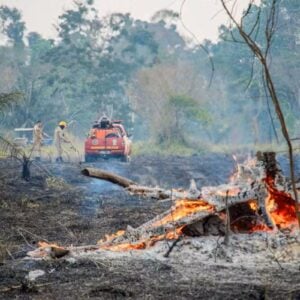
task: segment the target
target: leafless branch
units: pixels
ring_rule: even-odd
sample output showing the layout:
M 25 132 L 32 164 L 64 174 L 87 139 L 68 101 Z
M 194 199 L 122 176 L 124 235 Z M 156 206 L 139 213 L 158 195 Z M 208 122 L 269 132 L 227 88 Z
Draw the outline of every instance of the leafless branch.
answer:
M 290 138 L 288 130 L 286 125 L 285 118 L 282 111 L 280 103 L 271 73 L 268 66 L 268 54 L 272 43 L 272 39 L 276 29 L 276 24 L 277 8 L 278 0 L 272 0 L 270 11 L 267 17 L 267 22 L 265 30 L 265 42 L 266 44 L 265 49 L 256 42 L 243 28 L 238 22 L 232 14 L 224 0 L 220 0 L 223 7 L 228 16 L 232 22 L 238 30 L 240 35 L 243 39 L 252 52 L 258 59 L 262 65 L 264 77 L 266 84 L 267 90 L 270 96 L 277 115 L 277 117 L 280 123 L 283 136 L 287 144 L 289 151 L 290 173 L 292 184 L 298 221 L 300 228 L 300 211 L 297 191 L 295 183 L 294 163 L 293 152 L 293 147 Z
M 176 245 L 178 244 L 178 242 L 182 240 L 182 236 L 181 236 L 175 240 L 169 248 L 168 250 L 164 255 L 165 258 L 168 258 L 171 253 Z
M 271 125 L 276 139 L 277 143 L 279 143 L 279 139 L 276 129 L 274 120 L 272 115 L 269 98 L 267 91 L 264 75 L 263 77 L 263 72 L 262 74 L 262 79 L 263 87 L 267 103 L 268 114 L 270 118 L 271 122 Z

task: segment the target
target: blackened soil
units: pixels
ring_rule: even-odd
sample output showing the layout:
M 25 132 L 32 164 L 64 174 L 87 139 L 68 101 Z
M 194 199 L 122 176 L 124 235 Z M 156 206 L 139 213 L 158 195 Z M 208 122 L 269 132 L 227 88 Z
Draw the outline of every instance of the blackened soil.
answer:
M 193 279 L 184 277 L 171 266 L 158 261 L 134 259 L 115 260 L 99 263 L 84 259 L 74 262 L 68 262 L 64 260 L 38 261 L 24 260 L 27 251 L 36 247 L 38 241 L 43 240 L 64 245 L 89 245 L 94 244 L 103 237 L 120 229 L 125 229 L 127 225 L 137 227 L 170 207 L 168 202 L 163 203 L 130 195 L 121 188 L 113 184 L 82 176 L 79 171 L 88 165 L 65 164 L 61 165 L 42 164 L 32 167 L 32 179 L 28 182 L 20 179 L 20 165 L 3 159 L 0 163 L 0 186 L 1 190 L 0 203 L 0 299 L 121 299 L 125 298 L 140 299 L 263 299 L 275 295 L 280 300 L 287 290 L 269 291 L 267 285 L 259 280 L 259 274 L 251 274 L 252 278 L 258 277 L 257 283 L 241 284 L 238 279 L 244 272 L 231 270 L 233 279 L 231 283 L 222 280 L 226 272 L 217 266 L 209 268 L 199 265 L 199 276 Z M 165 188 L 188 188 L 191 179 L 195 179 L 198 186 L 217 185 L 225 182 L 234 171 L 235 164 L 231 156 L 216 154 L 207 154 L 202 156 L 182 157 L 168 157 L 144 156 L 136 157 L 128 164 L 117 162 L 99 162 L 90 166 L 102 168 L 132 179 L 141 184 L 153 186 L 159 185 Z M 32 284 L 26 278 L 28 272 L 37 269 L 43 269 L 47 274 L 40 277 Z M 67 185 L 58 181 L 50 182 L 46 180 L 50 172 L 57 178 L 63 178 Z M 296 299 L 298 292 L 291 287 L 290 299 Z M 287 276 L 295 277 L 294 273 L 285 271 Z

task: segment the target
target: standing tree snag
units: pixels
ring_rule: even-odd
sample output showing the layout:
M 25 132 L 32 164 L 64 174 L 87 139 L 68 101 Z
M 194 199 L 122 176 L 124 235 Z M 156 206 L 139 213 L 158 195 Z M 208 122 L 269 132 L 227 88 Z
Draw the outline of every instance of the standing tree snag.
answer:
M 239 23 L 233 15 L 233 9 L 236 2 L 235 0 L 232 9 L 229 10 L 228 1 L 220 0 L 224 9 L 229 17 L 231 22 L 237 28 L 242 41 L 238 40 L 231 34 L 233 41 L 247 45 L 253 54 L 259 61 L 262 67 L 263 76 L 267 89 L 267 91 L 272 100 L 273 105 L 275 109 L 277 117 L 280 123 L 283 136 L 287 144 L 288 148 L 290 168 L 290 174 L 295 201 L 296 210 L 299 227 L 300 227 L 300 212 L 297 191 L 295 183 L 294 163 L 293 154 L 293 148 L 280 103 L 273 80 L 268 63 L 268 56 L 276 29 L 278 6 L 278 0 L 270 0 L 270 7 L 267 16 L 266 24 L 264 29 L 265 45 L 260 45 L 256 40 L 261 25 L 260 18 L 261 12 L 260 8 L 256 13 L 256 19 L 250 31 L 246 32 L 244 25 L 245 18 L 251 13 L 255 13 L 253 10 L 254 4 L 253 6 L 254 1 L 250 0 L 247 10 L 243 14 Z
M 27 181 L 30 179 L 30 167 L 32 162 L 30 159 L 31 154 L 27 155 L 23 150 L 19 148 L 14 144 L 7 139 L 0 136 L 0 156 L 3 155 L 4 157 L 8 157 L 16 160 L 20 162 L 22 166 L 22 178 Z

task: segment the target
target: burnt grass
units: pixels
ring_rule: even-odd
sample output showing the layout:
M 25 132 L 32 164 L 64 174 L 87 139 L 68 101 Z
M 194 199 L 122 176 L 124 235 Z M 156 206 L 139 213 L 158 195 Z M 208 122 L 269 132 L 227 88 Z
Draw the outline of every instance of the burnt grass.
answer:
M 32 176 L 29 182 L 20 178 L 21 168 L 17 163 L 9 160 L 0 160 L 0 299 L 131 299 L 296 299 L 300 299 L 300 292 L 293 288 L 295 282 L 299 282 L 300 276 L 299 272 L 284 270 L 263 270 L 254 272 L 217 265 L 199 265 L 199 276 L 194 278 L 186 277 L 170 264 L 159 260 L 132 258 L 115 259 L 101 264 L 84 258 L 72 262 L 63 259 L 37 261 L 24 259 L 28 251 L 37 247 L 37 243 L 42 240 L 57 243 L 63 246 L 76 245 L 94 245 L 98 240 L 127 226 L 136 227 L 151 219 L 169 208 L 170 204 L 130 195 L 119 186 L 82 176 L 80 170 L 87 166 L 99 167 L 132 179 L 141 184 L 153 186 L 158 185 L 165 188 L 188 188 L 190 179 L 194 178 L 198 186 L 217 185 L 225 182 L 234 171 L 235 164 L 230 155 L 207 154 L 188 157 L 170 157 L 142 156 L 136 157 L 128 164 L 115 161 L 104 161 L 93 164 L 58 164 L 40 163 L 32 166 Z M 31 283 L 26 278 L 28 272 L 37 269 L 44 270 L 46 274 Z M 269 282 L 259 280 L 261 273 L 270 272 L 271 290 Z M 48 181 L 49 173 L 64 180 Z M 287 161 L 282 157 L 283 169 L 286 169 Z M 276 281 L 282 283 L 276 288 Z

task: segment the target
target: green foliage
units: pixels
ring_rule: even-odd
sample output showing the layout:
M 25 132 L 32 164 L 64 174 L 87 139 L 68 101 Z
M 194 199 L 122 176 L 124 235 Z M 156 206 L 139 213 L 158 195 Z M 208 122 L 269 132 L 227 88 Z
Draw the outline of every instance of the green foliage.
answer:
M 223 25 L 219 29 L 220 39 L 216 44 L 206 39 L 203 43 L 215 63 L 214 80 L 209 88 L 211 69 L 208 56 L 199 45 L 192 46 L 177 32 L 178 14 L 168 10 L 158 11 L 150 22 L 136 20 L 128 14 L 115 13 L 104 18 L 99 17 L 92 0 L 75 1 L 72 8 L 63 12 L 57 22 L 58 41 L 48 40 L 34 31 L 24 37 L 25 25 L 18 10 L 0 6 L 0 29 L 8 43 L 0 46 L 0 107 L 10 107 L 1 121 L 2 126 L 10 128 L 18 126 L 32 126 L 37 119 L 43 120 L 47 132 L 51 132 L 60 119 L 74 122 L 77 134 L 84 136 L 93 122 L 104 112 L 113 111 L 113 118 L 122 119 L 126 126 L 132 128 L 137 139 L 150 139 L 160 148 L 178 146 L 197 148 L 196 144 L 226 144 L 231 145 L 272 142 L 275 137 L 269 113 L 274 116 L 274 111 L 268 102 L 261 76 L 260 66 L 245 46 L 238 42 L 231 42 L 232 38 L 240 39 L 236 28 Z M 276 34 L 272 42 L 270 66 L 287 120 L 288 128 L 297 136 L 298 113 L 300 109 L 299 92 L 300 54 L 299 5 L 297 0 L 279 1 Z M 250 31 L 259 14 L 260 30 L 253 33 L 259 44 L 264 46 L 266 15 L 271 0 L 263 0 L 261 6 L 254 6 L 251 12 L 244 20 L 246 30 Z M 1 100 L 2 95 L 7 95 L 14 91 L 20 91 L 22 100 L 10 105 L 11 101 Z
M 180 113 L 182 114 L 184 119 L 188 118 L 189 119 L 195 120 L 207 124 L 211 121 L 211 118 L 209 114 L 205 109 L 201 109 L 199 106 L 199 102 L 192 98 L 188 96 L 182 95 L 172 95 L 169 100 L 169 105 L 171 110 L 173 107 L 176 111 L 178 116 L 179 112 Z
M 201 147 L 202 146 L 194 147 L 190 147 L 182 143 L 178 143 L 174 142 L 167 145 L 158 145 L 157 143 L 153 142 L 146 142 L 142 141 L 144 142 L 137 142 L 133 143 L 133 154 L 134 156 L 143 155 L 167 155 L 165 156 L 173 155 L 188 156 L 201 153 L 205 151 L 205 148 Z
M 23 46 L 23 37 L 25 29 L 26 29 L 25 24 L 21 19 L 21 15 L 19 11 L 15 8 L 10 8 L 6 6 L 0 6 L 0 16 L 2 31 L 15 46 Z

